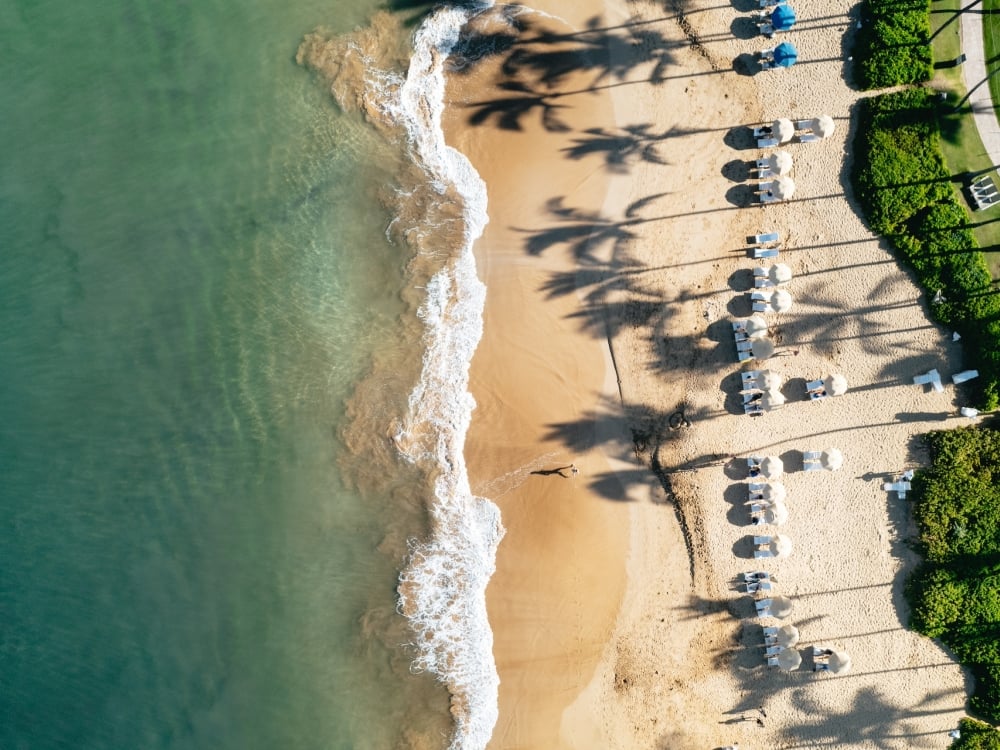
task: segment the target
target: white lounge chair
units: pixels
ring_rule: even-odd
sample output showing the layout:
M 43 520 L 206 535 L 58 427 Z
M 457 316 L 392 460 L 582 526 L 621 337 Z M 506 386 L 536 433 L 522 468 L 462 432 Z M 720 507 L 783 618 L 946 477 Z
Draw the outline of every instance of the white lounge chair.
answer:
M 812 143 L 819 142 L 823 138 L 811 133 L 799 135 L 798 139 L 800 143 Z
M 769 545 L 771 541 L 771 536 L 754 536 L 754 543 L 756 546 Z
M 770 550 L 764 549 L 754 549 L 754 559 L 760 559 L 774 557 Z
M 800 120 L 795 122 L 795 129 L 798 130 L 807 131 L 811 132 L 812 126 L 812 120 Z
M 751 351 L 753 342 L 748 338 L 736 341 L 736 347 L 738 352 L 747 352 Z
M 978 377 L 979 374 L 977 370 L 967 370 L 953 375 L 952 380 L 954 384 L 959 384 Z
M 743 386 L 745 390 L 757 389 L 757 382 L 761 375 L 760 371 L 745 371 L 740 373 Z
M 770 638 L 774 638 L 777 636 L 779 628 L 775 626 L 767 626 L 762 628 L 764 637 L 765 639 Z
M 772 599 L 761 599 L 754 602 L 758 617 L 767 617 L 771 616 L 770 607 L 772 603 Z
M 753 135 L 755 139 L 763 138 L 772 136 L 773 131 L 771 125 L 763 125 L 761 126 L 757 126 L 753 128 Z
M 751 501 L 762 498 L 764 488 L 767 486 L 766 483 L 750 483 L 748 486 L 748 499 Z
M 773 242 L 778 242 L 780 238 L 780 234 L 777 232 L 769 232 L 756 235 L 752 238 L 755 244 L 767 244 Z
M 757 139 L 757 147 L 763 149 L 775 147 L 779 145 L 779 140 L 772 137 Z M 766 61 L 761 61 L 761 66 L 766 70 L 770 68 Z
M 780 247 L 755 247 L 753 253 L 753 259 L 764 259 L 777 257 L 780 251 Z
M 753 572 L 745 572 L 743 575 L 745 582 L 770 581 L 770 577 L 769 573 L 765 571 L 755 571 Z
M 759 193 L 760 204 L 776 203 L 780 200 L 772 193 L 765 191 Z
M 759 403 L 752 403 L 744 404 L 744 412 L 749 416 L 763 416 L 764 412 L 763 409 Z M 740 353 L 740 360 L 750 359 L 752 357 L 747 353 Z
M 765 582 L 749 583 L 746 584 L 747 593 L 751 594 L 760 592 L 763 593 L 770 593 L 772 590 L 772 586 L 770 582 L 763 581 Z
M 941 382 L 939 373 L 936 369 L 932 369 L 924 374 L 916 376 L 913 379 L 914 384 L 923 385 L 929 384 L 938 392 L 943 392 L 943 385 Z
M 901 499 L 905 499 L 907 491 L 911 489 L 911 484 L 907 481 L 898 481 L 893 483 L 888 482 L 884 483 L 884 490 L 888 492 L 896 492 L 900 500 Z
M 762 35 L 768 38 L 772 38 L 775 34 L 775 30 L 772 24 L 764 22 L 766 23 L 759 23 L 758 27 Z
M 803 467 L 805 471 L 809 471 L 822 470 L 821 455 L 821 451 L 807 451 L 803 453 Z
M 752 305 L 752 311 L 757 312 L 766 313 L 775 312 L 775 311 L 768 302 L 756 301 Z
M 746 333 L 746 320 L 741 319 L 741 320 L 732 321 L 732 328 L 735 333 Z

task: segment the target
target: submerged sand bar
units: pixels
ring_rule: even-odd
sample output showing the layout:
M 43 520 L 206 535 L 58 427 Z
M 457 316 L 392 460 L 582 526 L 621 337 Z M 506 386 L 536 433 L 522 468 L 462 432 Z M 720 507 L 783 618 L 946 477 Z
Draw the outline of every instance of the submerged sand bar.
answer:
M 574 6 L 569 24 L 587 33 L 520 42 L 488 63 L 452 76 L 447 126 L 450 142 L 468 155 L 489 185 L 491 222 L 476 250 L 488 292 L 484 339 L 473 362 L 472 386 L 478 405 L 466 449 L 474 489 L 499 503 L 507 530 L 487 596 L 500 678 L 500 718 L 490 748 L 715 748 L 739 741 L 744 748 L 943 748 L 963 711 L 967 687 L 963 673 L 938 645 L 906 630 L 902 585 L 915 560 L 906 542 L 914 535 L 905 501 L 883 491 L 883 480 L 924 460 L 913 435 L 961 423 L 952 387 L 940 393 L 913 385 L 912 376 L 936 368 L 946 380 L 963 368 L 949 332 L 928 322 L 927 300 L 860 220 L 845 192 L 856 93 L 845 84 L 844 38 L 853 26 L 850 3 L 796 0 L 798 64 L 791 69 L 747 75 L 734 72 L 755 50 L 774 45 L 760 37 L 742 38 L 751 7 L 702 1 L 664 5 L 625 1 Z M 766 316 L 779 353 L 765 366 L 784 375 L 787 404 L 757 419 L 744 416 L 731 320 L 748 315 L 753 266 L 744 239 L 770 229 L 783 235 L 778 259 L 791 268 L 792 310 Z M 766 154 L 754 147 L 749 127 L 781 117 L 804 120 L 830 114 L 837 128 L 826 141 L 786 145 L 794 160 L 795 196 L 781 205 L 743 207 L 752 189 L 747 165 Z M 781 528 L 749 526 L 745 458 L 751 454 L 782 457 L 789 519 Z M 735 580 L 755 568 L 771 572 L 775 592 L 794 602 L 789 619 L 761 621 Z M 764 664 L 761 624 L 797 626 L 806 662 L 786 673 Z M 751 536 L 779 530 L 795 543 L 788 559 L 753 561 Z M 809 668 L 812 645 L 842 649 L 853 659 L 847 674 L 815 674 Z M 844 396 L 811 401 L 804 384 L 835 372 L 846 374 L 851 387 Z M 836 447 L 845 455 L 840 471 L 803 472 L 800 452 Z M 670 431 L 667 418 L 682 407 L 691 427 Z M 579 475 L 531 474 L 574 464 Z M 571 64 L 573 49 L 590 53 L 588 64 Z M 565 4 L 546 2 L 539 9 L 565 15 Z

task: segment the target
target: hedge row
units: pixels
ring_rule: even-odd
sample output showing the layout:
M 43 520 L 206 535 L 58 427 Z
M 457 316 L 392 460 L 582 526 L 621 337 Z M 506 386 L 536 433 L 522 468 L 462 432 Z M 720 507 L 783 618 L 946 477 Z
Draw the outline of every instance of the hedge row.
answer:
M 1000 432 L 986 428 L 969 427 L 930 433 L 924 437 L 931 454 L 931 467 L 918 472 L 914 480 L 914 512 L 925 562 L 908 581 L 907 596 L 911 605 L 911 627 L 922 634 L 941 639 L 976 676 L 976 690 L 970 702 L 974 711 L 993 723 L 1000 722 L 1000 536 Z
M 855 52 L 855 59 L 863 88 L 870 89 L 925 82 L 932 77 L 932 54 L 930 44 L 930 0 L 865 0 L 862 9 L 862 23 Z
M 901 257 L 915 270 L 919 282 L 931 296 L 943 295 L 943 301 L 931 305 L 933 319 L 961 334 L 967 366 L 980 370 L 980 378 L 971 382 L 976 388 L 975 405 L 989 411 L 1000 405 L 1000 295 L 995 293 L 988 266 L 969 227 L 967 210 L 958 202 L 940 149 L 936 94 L 929 89 L 915 88 L 863 100 L 859 127 L 854 146 L 855 160 L 852 177 L 857 196 L 873 231 L 887 238 Z

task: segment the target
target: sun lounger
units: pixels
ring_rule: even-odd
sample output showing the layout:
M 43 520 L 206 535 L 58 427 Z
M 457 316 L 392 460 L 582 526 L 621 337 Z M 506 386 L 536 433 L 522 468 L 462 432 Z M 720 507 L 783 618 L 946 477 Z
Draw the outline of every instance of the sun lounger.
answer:
M 767 313 L 774 312 L 774 310 L 768 302 L 755 301 L 752 306 L 752 310 L 755 312 Z
M 760 170 L 757 175 L 757 179 L 773 178 L 779 176 L 768 168 Z
M 979 374 L 977 370 L 968 370 L 954 374 L 952 378 L 954 384 L 959 384 L 978 377 Z
M 780 665 L 779 661 L 777 656 L 768 656 L 767 659 L 767 665 L 770 667 L 779 667 Z M 733 750 L 738 750 L 738 748 L 734 748 L 734 746 L 727 746 Z
M 765 259 L 777 257 L 780 251 L 780 247 L 757 247 L 753 249 L 753 259 Z
M 888 492 L 896 492 L 900 500 L 901 499 L 905 499 L 907 491 L 911 489 L 911 484 L 907 481 L 899 481 L 892 483 L 888 482 L 884 483 L 884 490 Z
M 807 383 L 806 388 L 807 394 L 811 400 L 819 400 L 827 397 L 828 395 L 824 387 L 824 380 L 815 380 Z
M 757 147 L 763 149 L 775 147 L 779 145 L 779 140 L 772 137 L 757 139 Z M 761 61 L 762 69 L 767 70 L 770 66 L 765 61 Z
M 924 374 L 913 377 L 914 384 L 923 385 L 929 384 L 938 392 L 943 392 L 943 386 L 940 379 L 940 373 L 935 369 L 933 369 Z
M 802 130 L 811 132 L 812 124 L 812 120 L 800 120 L 794 122 L 796 130 Z
M 781 651 L 783 647 L 775 645 L 770 646 L 765 646 L 765 655 L 770 656 L 776 656 Z
M 761 23 L 757 25 L 761 34 L 766 37 L 769 38 L 773 37 L 775 33 L 775 30 L 772 24 L 768 23 Z
M 764 581 L 765 582 L 750 583 L 746 583 L 747 593 L 756 593 L 760 592 L 765 593 L 769 593 L 772 591 L 772 587 L 771 583 Z
M 758 371 L 746 371 L 741 373 L 741 378 L 744 391 L 745 390 L 760 390 L 757 385 L 757 380 L 761 377 L 761 373 Z
M 773 242 L 778 242 L 780 238 L 780 234 L 777 232 L 770 232 L 768 233 L 764 233 L 753 236 L 753 242 L 756 244 L 767 244 Z
M 763 490 L 766 485 L 761 483 L 750 483 L 748 486 L 748 501 L 753 502 L 762 499 L 763 495 Z
M 746 329 L 746 320 L 742 319 L 732 321 L 732 328 L 734 333 L 745 333 Z
M 814 671 L 827 671 L 830 669 L 830 665 L 822 662 L 815 662 L 814 665 Z
M 800 143 L 811 143 L 818 142 L 823 139 L 818 136 L 809 132 L 809 134 L 800 135 L 798 139 Z
M 811 471 L 822 470 L 821 455 L 821 451 L 805 451 L 803 454 L 803 469 L 806 471 Z
M 757 289 L 770 289 L 775 286 L 768 277 L 764 276 L 755 276 L 754 281 L 754 287 Z
M 763 599 L 754 601 L 757 614 L 758 617 L 770 617 L 771 615 L 770 607 L 772 603 L 772 599 Z
M 736 340 L 736 347 L 738 352 L 750 352 L 752 348 L 752 342 L 748 337 L 744 340 Z
M 744 404 L 744 411 L 747 416 L 763 416 L 764 413 L 760 403 L 752 403 Z M 748 353 L 741 353 L 740 358 L 742 360 L 752 358 Z
M 769 545 L 771 541 L 771 536 L 754 536 L 754 543 L 756 546 Z
M 755 549 L 753 555 L 755 559 L 760 559 L 774 557 L 770 550 L 766 549 Z
M 769 580 L 769 573 L 762 571 L 756 571 L 752 572 L 745 572 L 743 575 L 744 581 L 748 582 L 759 581 L 765 581 Z
M 806 387 L 806 391 L 813 391 L 822 389 L 824 386 L 824 382 L 821 378 L 820 380 L 816 380 L 807 382 Z
M 758 126 L 753 128 L 753 135 L 755 139 L 758 139 L 766 137 L 770 137 L 772 134 L 772 127 L 769 125 L 764 125 L 762 126 Z

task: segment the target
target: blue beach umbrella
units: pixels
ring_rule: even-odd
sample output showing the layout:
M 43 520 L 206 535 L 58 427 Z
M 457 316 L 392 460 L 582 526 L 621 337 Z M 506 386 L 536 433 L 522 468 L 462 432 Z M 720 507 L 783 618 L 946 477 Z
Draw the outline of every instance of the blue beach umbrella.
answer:
M 783 42 L 774 49 L 773 58 L 777 65 L 787 68 L 792 66 L 797 60 L 798 54 L 796 48 L 790 42 Z
M 786 31 L 791 29 L 796 22 L 797 18 L 794 10 L 790 5 L 783 4 L 776 7 L 771 16 L 771 24 L 776 31 Z

